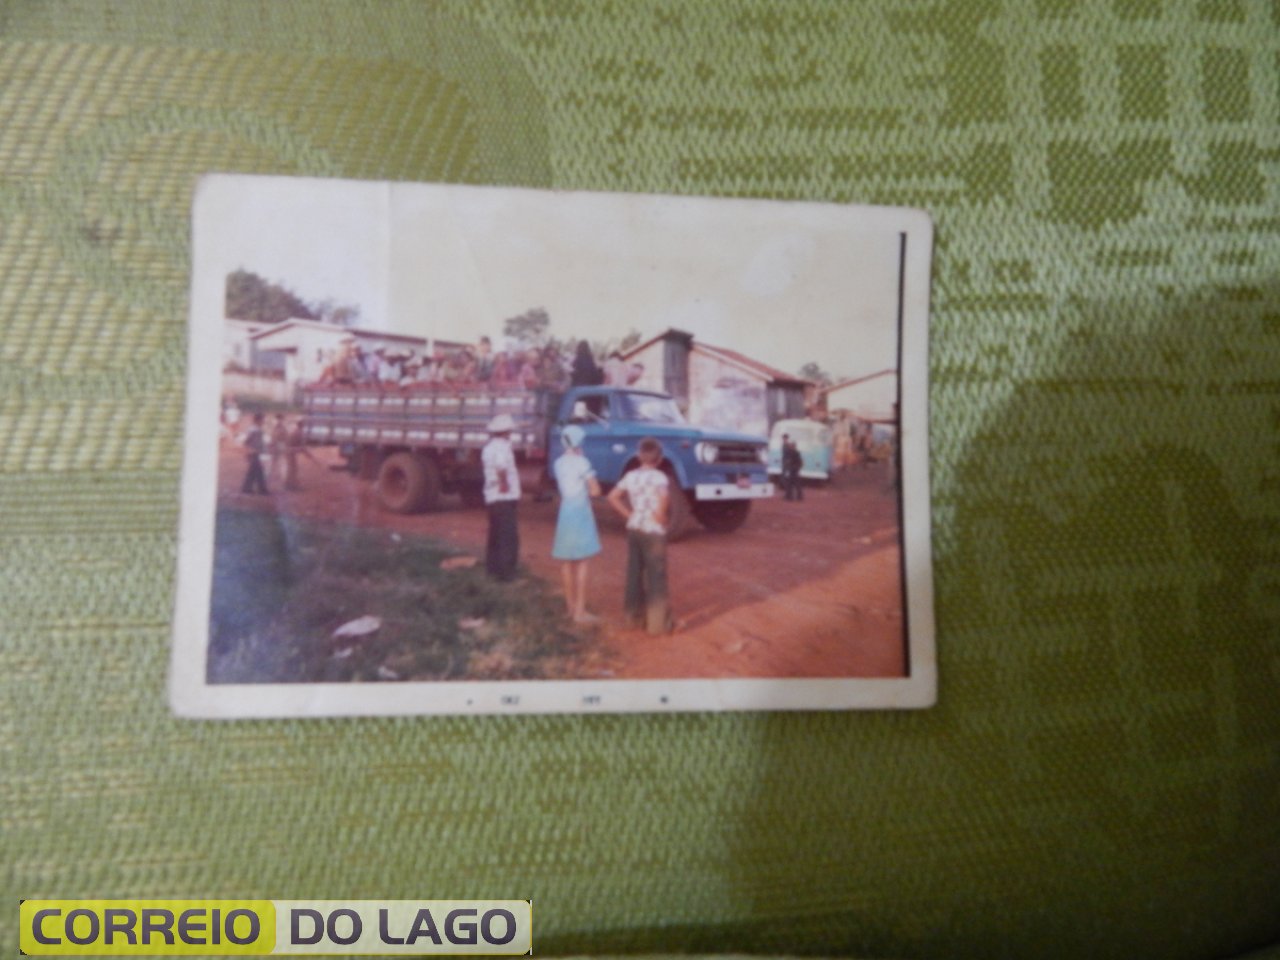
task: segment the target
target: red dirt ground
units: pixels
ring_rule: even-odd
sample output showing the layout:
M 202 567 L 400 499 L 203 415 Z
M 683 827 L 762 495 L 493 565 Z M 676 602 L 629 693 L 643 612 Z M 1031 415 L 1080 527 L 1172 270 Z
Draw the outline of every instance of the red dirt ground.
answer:
M 589 606 L 602 617 L 597 650 L 583 662 L 583 676 L 641 679 L 765 677 L 901 677 L 905 669 L 897 501 L 884 466 L 850 467 L 827 486 L 806 488 L 803 502 L 757 501 L 745 526 L 730 535 L 715 535 L 700 529 L 669 548 L 669 583 L 678 632 L 658 638 L 622 626 L 626 553 L 623 523 L 602 501 L 595 506 L 605 551 L 590 563 Z M 392 515 L 379 509 L 371 485 L 327 467 L 340 462 L 330 450 L 316 450 L 319 464 L 300 457 L 301 492 L 280 492 L 277 481 L 269 498 L 238 493 L 245 467 L 243 451 L 227 445 L 220 458 L 219 499 L 222 503 L 434 537 L 482 557 L 487 527 L 485 511 L 463 508 L 456 497 L 444 497 L 439 511 L 415 516 Z M 520 505 L 521 561 L 533 573 L 559 591 L 560 565 L 550 557 L 557 507 L 555 502 L 536 503 L 527 497 Z

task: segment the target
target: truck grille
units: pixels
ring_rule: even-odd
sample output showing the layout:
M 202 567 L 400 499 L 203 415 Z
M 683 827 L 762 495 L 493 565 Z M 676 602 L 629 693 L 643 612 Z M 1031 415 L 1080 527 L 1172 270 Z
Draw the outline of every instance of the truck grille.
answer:
M 724 464 L 760 464 L 759 453 L 759 448 L 753 445 L 744 443 L 717 444 L 717 463 Z

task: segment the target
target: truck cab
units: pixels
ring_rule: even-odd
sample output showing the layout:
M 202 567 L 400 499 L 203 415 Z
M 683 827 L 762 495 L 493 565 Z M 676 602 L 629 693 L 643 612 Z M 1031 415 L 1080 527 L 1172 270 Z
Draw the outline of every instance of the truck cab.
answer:
M 621 387 L 576 387 L 562 395 L 549 440 L 549 466 L 563 450 L 559 429 L 575 423 L 584 429 L 584 453 L 593 466 L 602 485 L 607 489 L 639 464 L 635 454 L 639 441 L 649 435 L 660 442 L 664 455 L 663 468 L 673 483 L 671 536 L 678 536 L 690 516 L 714 533 L 736 530 L 748 517 L 751 500 L 772 496 L 775 490 L 766 473 L 767 441 L 764 437 L 700 429 L 687 422 L 674 399 L 665 393 Z

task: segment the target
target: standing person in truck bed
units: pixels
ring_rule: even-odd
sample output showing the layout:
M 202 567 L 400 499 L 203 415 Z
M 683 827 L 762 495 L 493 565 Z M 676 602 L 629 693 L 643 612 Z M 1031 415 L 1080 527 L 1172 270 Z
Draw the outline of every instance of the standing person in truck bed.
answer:
M 605 382 L 603 373 L 596 363 L 588 341 L 580 340 L 577 346 L 571 368 L 570 382 L 571 386 L 597 386 Z

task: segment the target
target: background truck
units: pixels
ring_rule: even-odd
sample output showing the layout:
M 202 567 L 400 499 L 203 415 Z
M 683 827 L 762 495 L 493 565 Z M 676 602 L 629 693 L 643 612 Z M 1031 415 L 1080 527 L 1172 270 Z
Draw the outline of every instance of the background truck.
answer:
M 674 538 L 688 531 L 693 520 L 714 532 L 733 532 L 748 518 L 751 500 L 774 495 L 766 472 L 767 440 L 763 437 L 703 430 L 688 424 L 669 394 L 619 387 L 575 387 L 562 392 L 537 389 L 492 390 L 482 386 L 436 384 L 403 388 L 371 385 L 311 387 L 304 392 L 303 440 L 310 445 L 337 446 L 353 472 L 375 484 L 383 508 L 402 514 L 434 509 L 443 494 L 457 493 L 468 506 L 483 504 L 480 451 L 489 438 L 486 424 L 499 413 L 511 414 L 517 426 L 511 438 L 526 491 L 554 489 L 550 467 L 562 451 L 559 428 L 575 422 L 585 430 L 584 450 L 606 491 L 638 464 L 635 454 L 639 439 L 653 435 L 664 449 L 662 468 L 672 479 L 670 535 Z

